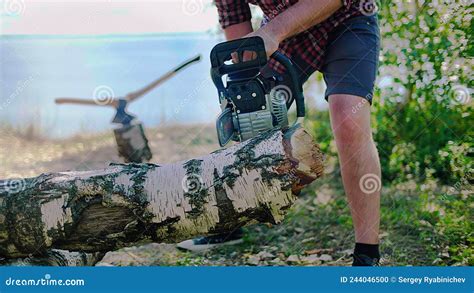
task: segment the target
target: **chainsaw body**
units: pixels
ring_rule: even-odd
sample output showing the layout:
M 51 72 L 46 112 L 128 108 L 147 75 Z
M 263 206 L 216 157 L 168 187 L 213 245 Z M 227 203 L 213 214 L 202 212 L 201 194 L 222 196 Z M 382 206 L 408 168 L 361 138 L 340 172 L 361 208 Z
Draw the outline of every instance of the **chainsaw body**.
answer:
M 263 41 L 260 37 L 250 37 L 222 43 L 215 46 L 211 52 L 211 76 L 217 88 L 222 112 L 217 119 L 216 125 L 219 143 L 222 147 L 230 141 L 244 141 L 257 135 L 262 132 L 275 128 L 288 127 L 288 110 L 294 100 L 296 100 L 298 117 L 304 117 L 304 100 L 301 85 L 291 62 L 287 57 L 277 52 L 272 56 L 287 69 L 287 75 L 271 74 L 270 76 L 264 75 L 261 71 L 267 63 L 266 53 Z M 232 63 L 232 54 L 241 60 L 245 51 L 252 51 L 257 57 L 252 60 L 236 63 Z

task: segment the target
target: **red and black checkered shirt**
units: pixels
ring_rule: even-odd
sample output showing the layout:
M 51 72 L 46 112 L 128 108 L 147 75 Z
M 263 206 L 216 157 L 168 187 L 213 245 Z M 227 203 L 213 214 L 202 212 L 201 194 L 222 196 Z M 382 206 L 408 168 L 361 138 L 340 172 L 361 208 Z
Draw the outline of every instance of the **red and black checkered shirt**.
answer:
M 279 50 L 287 56 L 292 59 L 296 56 L 308 65 L 308 68 L 303 68 L 303 70 L 319 70 L 322 64 L 325 50 L 331 31 L 347 19 L 361 14 L 359 7 L 361 0 L 342 0 L 343 7 L 337 11 L 326 20 L 302 32 L 283 41 L 279 46 Z M 263 25 L 285 10 L 289 7 L 298 2 L 298 0 L 214 0 L 218 10 L 220 24 L 223 28 L 251 20 L 251 13 L 249 4 L 258 5 L 262 10 L 264 14 Z M 272 58 L 269 62 L 270 66 L 279 72 L 282 72 L 282 67 Z

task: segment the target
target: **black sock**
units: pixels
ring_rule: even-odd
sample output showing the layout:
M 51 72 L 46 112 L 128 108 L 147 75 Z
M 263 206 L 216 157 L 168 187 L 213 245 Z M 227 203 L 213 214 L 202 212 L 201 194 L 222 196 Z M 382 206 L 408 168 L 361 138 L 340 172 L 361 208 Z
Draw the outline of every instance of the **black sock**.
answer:
M 380 259 L 379 246 L 378 244 L 370 244 L 360 243 L 356 243 L 354 251 L 354 255 L 366 255 L 372 258 L 375 258 Z

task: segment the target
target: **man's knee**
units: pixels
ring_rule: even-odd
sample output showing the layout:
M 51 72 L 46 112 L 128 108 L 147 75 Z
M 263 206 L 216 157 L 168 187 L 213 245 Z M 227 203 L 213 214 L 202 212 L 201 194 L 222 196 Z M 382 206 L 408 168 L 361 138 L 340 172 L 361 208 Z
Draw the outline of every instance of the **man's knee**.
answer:
M 348 119 L 339 122 L 334 129 L 334 135 L 337 143 L 343 145 L 343 146 L 347 145 L 347 146 L 361 143 L 364 139 L 365 132 L 361 130 L 355 121 Z
M 356 96 L 346 95 L 335 95 L 329 97 L 329 100 L 332 126 L 335 138 L 338 145 L 344 147 L 364 144 L 372 142 L 372 139 L 370 125 L 370 106 L 368 102 L 362 98 Z

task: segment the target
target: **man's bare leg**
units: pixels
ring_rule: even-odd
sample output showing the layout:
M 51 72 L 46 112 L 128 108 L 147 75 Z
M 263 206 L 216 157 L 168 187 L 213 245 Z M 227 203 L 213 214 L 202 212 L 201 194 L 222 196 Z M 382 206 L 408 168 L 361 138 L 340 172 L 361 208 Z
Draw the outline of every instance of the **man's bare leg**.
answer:
M 349 202 L 355 231 L 355 239 L 357 243 L 372 244 L 378 244 L 379 240 L 380 205 L 381 174 L 379 156 L 373 140 L 370 124 L 370 104 L 363 98 L 351 95 L 338 94 L 329 96 L 329 103 L 331 123 L 338 151 L 344 188 Z

